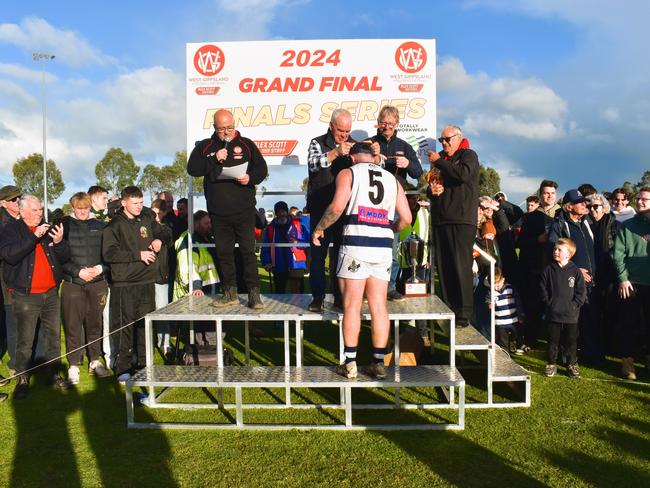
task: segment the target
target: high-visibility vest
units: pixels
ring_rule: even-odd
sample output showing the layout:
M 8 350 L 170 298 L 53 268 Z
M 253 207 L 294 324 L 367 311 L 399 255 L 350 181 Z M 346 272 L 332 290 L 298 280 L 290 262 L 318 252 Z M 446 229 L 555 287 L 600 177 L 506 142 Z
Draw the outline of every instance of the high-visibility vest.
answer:
M 175 242 L 175 248 L 177 259 L 177 264 L 173 295 L 174 301 L 189 293 L 189 286 L 190 278 L 193 282 L 200 281 L 202 287 L 209 286 L 219 282 L 217 271 L 213 258 L 207 248 L 203 247 L 193 248 L 192 265 L 191 274 L 189 267 L 188 231 L 184 231 Z

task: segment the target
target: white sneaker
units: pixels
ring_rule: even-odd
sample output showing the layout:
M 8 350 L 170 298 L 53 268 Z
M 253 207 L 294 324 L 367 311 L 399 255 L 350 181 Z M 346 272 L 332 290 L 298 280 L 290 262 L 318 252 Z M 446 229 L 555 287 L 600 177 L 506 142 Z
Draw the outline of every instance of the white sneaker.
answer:
M 75 385 L 79 384 L 80 380 L 80 371 L 78 367 L 76 366 L 70 366 L 68 370 L 68 381 L 71 385 Z
M 89 375 L 94 375 L 101 378 L 109 376 L 111 374 L 103 364 L 98 360 L 94 360 L 90 362 L 88 371 Z
M 126 372 L 121 374 L 117 377 L 118 382 L 123 383 L 124 383 L 132 378 L 131 377 L 130 373 Z

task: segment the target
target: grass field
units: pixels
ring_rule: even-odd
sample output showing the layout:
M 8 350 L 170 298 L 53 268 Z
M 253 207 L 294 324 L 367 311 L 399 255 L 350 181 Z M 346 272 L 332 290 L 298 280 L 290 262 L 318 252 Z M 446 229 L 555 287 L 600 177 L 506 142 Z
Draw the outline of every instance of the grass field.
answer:
M 127 430 L 123 388 L 111 378 L 93 379 L 82 370 L 82 382 L 76 389 L 60 394 L 33 380 L 29 396 L 24 401 L 0 403 L 0 486 L 32 487 L 121 486 L 129 487 L 206 486 L 341 486 L 345 487 L 398 486 L 650 486 L 650 377 L 640 370 L 638 383 L 617 379 L 619 364 L 612 360 L 601 370 L 582 368 L 583 379 L 572 380 L 561 374 L 551 379 L 539 376 L 544 364 L 541 352 L 517 359 L 532 375 L 532 407 L 511 409 L 467 409 L 464 432 L 356 432 L 282 431 L 276 432 Z M 305 364 L 335 363 L 336 327 L 326 325 L 305 330 Z M 282 332 L 270 324 L 261 326 L 267 336 L 253 340 L 253 362 L 279 364 L 282 353 Z M 139 406 L 136 412 L 137 420 L 159 419 L 178 421 L 225 418 L 235 412 L 150 410 Z M 340 418 L 340 413 L 273 411 L 250 412 L 251 417 L 265 422 L 275 418 L 333 421 Z M 399 414 L 404 422 L 450 414 L 439 412 L 393 411 L 358 413 L 387 420 Z M 243 358 L 243 327 L 226 326 L 228 344 L 240 362 Z M 199 390 L 173 390 L 176 399 L 205 401 Z M 479 388 L 470 385 L 467 395 L 476 399 L 482 394 Z M 258 392 L 260 397 L 282 392 Z M 381 397 L 381 392 L 370 391 L 367 395 Z M 8 375 L 6 366 L 1 365 L 0 374 Z M 13 384 L 0 390 L 10 394 Z M 368 346 L 367 331 L 362 347 Z

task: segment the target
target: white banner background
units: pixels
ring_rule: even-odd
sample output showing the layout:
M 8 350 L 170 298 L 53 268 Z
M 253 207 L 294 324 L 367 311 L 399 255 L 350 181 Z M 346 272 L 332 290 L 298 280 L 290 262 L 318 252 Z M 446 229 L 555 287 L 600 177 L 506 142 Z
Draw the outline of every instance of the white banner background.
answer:
M 424 163 L 427 149 L 433 148 L 436 135 L 436 114 L 435 39 L 393 39 L 389 40 L 344 40 L 221 42 L 187 43 L 187 142 L 189 155 L 196 141 L 210 137 L 213 132 L 212 118 L 215 111 L 223 107 L 233 112 L 237 129 L 244 136 L 254 140 L 269 164 L 306 164 L 308 146 L 311 139 L 326 132 L 332 111 L 340 107 L 350 111 L 353 119 L 352 136 L 359 141 L 375 134 L 377 115 L 383 105 L 395 105 L 400 111 L 399 137 L 412 144 Z

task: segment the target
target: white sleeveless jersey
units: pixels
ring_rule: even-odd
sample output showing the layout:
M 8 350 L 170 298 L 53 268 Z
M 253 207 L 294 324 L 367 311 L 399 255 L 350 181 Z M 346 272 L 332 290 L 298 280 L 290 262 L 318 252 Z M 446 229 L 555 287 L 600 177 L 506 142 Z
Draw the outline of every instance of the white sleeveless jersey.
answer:
M 392 247 L 394 234 L 391 226 L 394 220 L 397 195 L 397 180 L 393 175 L 374 163 L 360 163 L 354 165 L 350 168 L 353 178 L 351 195 L 343 221 L 343 236 L 340 251 L 359 260 L 369 263 L 377 263 L 390 262 L 392 258 Z

